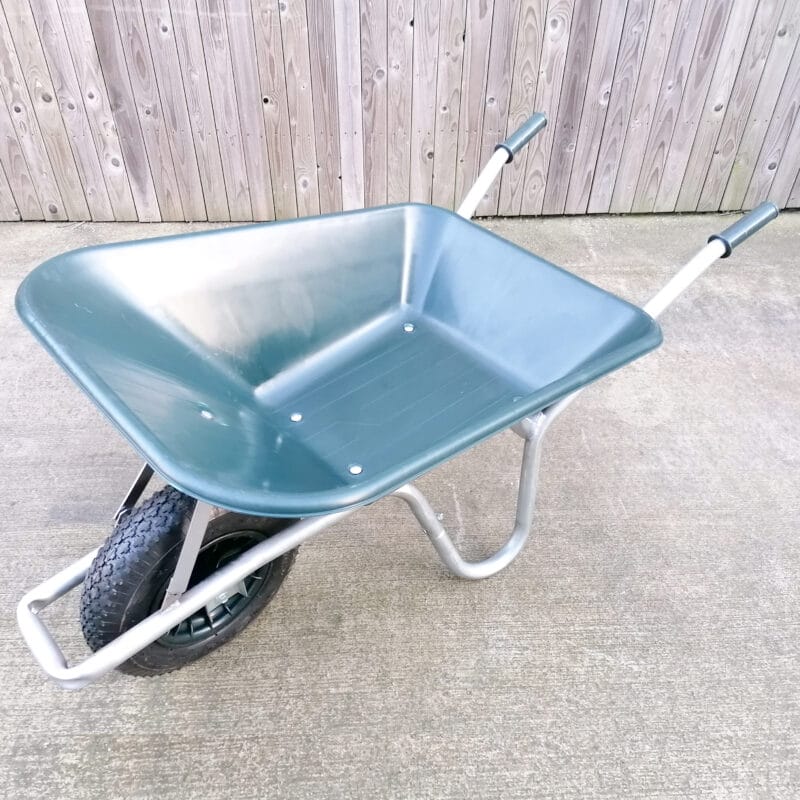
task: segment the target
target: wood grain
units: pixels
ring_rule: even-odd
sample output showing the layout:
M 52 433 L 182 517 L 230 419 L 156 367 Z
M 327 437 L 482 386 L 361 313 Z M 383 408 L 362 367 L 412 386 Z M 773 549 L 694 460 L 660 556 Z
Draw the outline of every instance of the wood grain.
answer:
M 655 112 L 660 88 L 680 7 L 680 0 L 660 0 L 654 4 L 625 137 L 617 168 L 609 211 L 616 213 L 629 212 L 633 205 L 637 182 L 642 165 Z
M 207 216 L 210 220 L 226 221 L 230 219 L 222 161 L 216 127 L 214 109 L 210 89 L 197 10 L 194 0 L 170 0 L 173 25 L 192 137 Z
M 333 7 L 334 0 L 307 0 L 313 101 L 315 113 L 315 133 L 320 205 L 323 214 L 342 209 L 341 162 L 339 143 L 340 139 L 338 113 L 338 91 L 336 75 L 335 30 Z
M 775 175 L 766 197 L 781 208 L 790 205 L 790 200 L 795 181 L 800 167 L 800 113 L 795 113 L 793 125 L 785 143 Z M 757 195 L 750 199 L 758 202 Z M 797 102 L 796 97 L 793 102 Z
M 758 8 L 749 28 L 747 41 L 729 99 L 723 110 L 724 115 L 714 149 L 707 166 L 704 180 L 696 208 L 701 211 L 717 210 L 721 204 L 724 191 L 740 144 L 746 128 L 755 96 L 759 88 L 764 70 L 782 15 L 787 0 L 760 0 Z
M 412 111 L 411 151 L 409 197 L 412 202 L 431 202 L 434 161 L 437 87 L 437 57 L 439 33 L 439 0 L 415 0 L 414 17 Z
M 10 185 L 6 177 L 4 169 L 0 163 L 0 221 L 20 221 L 22 217 L 13 196 Z
M 337 86 L 339 121 L 339 134 L 341 161 L 342 201 L 344 210 L 364 207 L 364 167 L 363 134 L 361 107 L 361 69 L 359 8 L 357 3 L 334 3 L 334 12 L 336 39 Z
M 632 210 L 637 213 L 654 211 L 659 186 L 666 163 L 673 134 L 678 121 L 679 113 L 690 69 L 691 57 L 700 33 L 701 23 L 707 4 L 706 0 L 683 0 L 655 107 L 655 113 L 637 184 Z
M 483 123 L 481 127 L 481 145 L 478 163 L 479 170 L 489 161 L 498 143 L 504 140 L 506 132 L 510 105 L 511 84 L 514 71 L 514 50 L 516 27 L 519 18 L 520 0 L 508 0 L 505 2 L 495 4 L 491 31 L 490 50 L 485 95 Z M 495 180 L 476 210 L 476 216 L 493 216 L 497 214 L 501 181 Z
M 276 158 L 270 155 L 267 143 L 262 107 L 263 101 L 258 82 L 258 66 L 250 0 L 226 0 L 226 17 L 238 113 L 241 130 L 252 210 L 254 220 L 270 220 L 276 217 L 276 209 L 295 200 L 294 183 L 286 187 L 273 185 L 271 166 L 275 166 Z
M 522 0 L 518 22 L 508 119 L 506 129 L 506 137 L 514 132 L 535 112 L 541 110 L 536 107 L 538 81 L 547 6 L 547 0 Z M 498 211 L 501 215 L 518 215 L 521 209 L 525 171 L 529 148 L 525 148 L 504 168 L 501 177 Z
M 785 8 L 785 15 L 780 22 L 772 40 L 772 44 L 764 69 L 730 173 L 720 206 L 723 211 L 741 208 L 772 117 L 787 73 L 800 36 L 800 3 L 788 2 Z
M 753 208 L 764 200 L 773 198 L 771 190 L 779 166 L 787 157 L 787 168 L 793 171 L 798 163 L 796 156 L 798 145 L 795 141 L 789 141 L 794 128 L 800 106 L 800 46 L 797 46 L 768 126 L 760 152 L 755 164 L 747 191 L 742 202 L 743 208 Z M 787 143 L 790 147 L 787 153 Z
M 30 10 L 32 18 L 25 14 L 26 19 L 34 21 L 63 124 L 69 138 L 86 201 L 93 221 L 111 221 L 116 217 L 107 188 L 104 172 L 95 142 L 95 136 L 82 100 L 82 91 L 80 87 L 56 0 L 30 0 Z
M 588 213 L 607 213 L 610 209 L 612 196 L 636 92 L 637 80 L 642 63 L 649 22 L 653 11 L 653 0 L 629 0 L 617 58 L 605 122 L 598 149 L 594 174 L 587 209 Z
M 548 116 L 549 126 L 509 163 L 478 206 L 478 215 L 578 214 L 739 209 L 766 195 L 782 205 L 796 205 L 799 152 L 793 57 L 800 41 L 800 3 L 787 0 L 341 0 L 0 0 L 0 214 L 13 219 L 194 220 L 236 221 L 282 219 L 411 200 L 455 208 L 497 145 L 537 110 Z
M 314 115 L 306 4 L 305 0 L 280 0 L 279 8 L 284 57 L 284 68 L 289 112 L 296 196 L 299 216 L 319 214 L 320 206 L 317 172 L 316 143 L 314 132 Z
M 628 3 L 604 1 L 600 13 L 581 115 L 564 209 L 569 214 L 581 214 L 586 212 L 594 177 L 603 132 L 610 103 L 616 65 L 619 59 L 620 44 Z
M 45 220 L 62 220 L 68 218 L 68 212 L 61 195 L 27 87 L 22 75 L 22 68 L 17 57 L 3 10 L 0 7 L 0 89 L 23 161 L 27 166 Z M 12 185 L 16 179 L 14 160 L 8 160 L 5 165 L 9 172 L 9 181 Z M 23 171 L 18 169 L 20 180 L 24 180 Z M 9 144 L 9 150 L 13 150 L 13 145 Z M 10 139 L 10 132 L 5 135 Z
M 274 193 L 275 211 L 278 218 L 285 219 L 298 216 L 298 194 L 295 189 L 295 173 L 292 129 L 287 88 L 287 77 L 284 68 L 285 57 L 279 7 L 275 0 L 253 0 L 252 6 L 258 67 L 259 85 L 267 146 L 270 154 L 270 171 Z M 308 164 L 301 172 L 309 184 Z
M 467 4 L 464 61 L 461 86 L 461 106 L 459 118 L 458 157 L 455 185 L 455 202 L 459 203 L 466 194 L 478 176 L 481 166 L 481 144 L 486 97 L 486 86 L 494 4 L 494 0 L 473 0 Z
M 560 214 L 564 211 L 576 145 L 580 129 L 585 96 L 587 75 L 592 57 L 600 10 L 600 0 L 585 0 L 577 4 L 573 16 L 563 82 L 557 116 L 554 120 L 554 139 L 549 161 L 542 211 L 547 214 Z M 607 43 L 601 42 L 601 48 Z
M 84 220 L 92 219 L 87 203 L 82 180 L 58 104 L 55 89 L 52 82 L 28 3 L 16 2 L 8 5 L 3 21 L 2 46 L 14 48 L 16 58 L 9 59 L 11 71 L 6 77 L 13 96 L 20 103 L 28 103 L 28 118 L 33 138 L 37 129 L 49 159 L 53 176 L 59 188 L 66 218 Z M 95 183 L 96 175 L 87 174 L 87 179 L 91 179 L 90 190 L 98 194 L 102 188 Z M 12 112 L 16 109 L 16 101 L 11 102 Z
M 183 84 L 171 10 L 167 0 L 142 0 L 143 14 L 156 80 L 159 90 L 165 129 L 178 181 L 184 217 L 187 221 L 206 219 L 206 211 L 185 91 Z
M 387 182 L 388 174 L 387 151 L 387 94 L 388 28 L 386 4 L 380 0 L 360 0 L 361 81 L 364 145 L 364 182 L 365 204 L 369 206 L 386 204 L 388 193 Z
M 717 61 L 733 0 L 710 0 L 704 15 L 678 113 L 675 127 L 670 142 L 653 210 L 660 212 L 674 211 L 697 132 L 697 120 L 701 117 L 712 79 L 714 66 Z M 732 24 L 741 23 L 737 15 Z
M 184 220 L 180 183 L 173 159 L 172 147 L 167 123 L 164 118 L 160 95 L 141 6 L 124 0 L 114 0 L 124 60 L 130 79 L 148 159 L 163 220 L 168 221 Z
M 405 202 L 409 199 L 411 143 L 411 96 L 413 81 L 413 0 L 398 0 L 389 4 L 387 21 L 388 31 L 387 55 L 389 67 L 387 82 L 387 202 L 392 203 Z
M 573 0 L 549 0 L 536 94 L 535 108 L 548 117 L 548 126 L 528 145 L 522 199 L 520 209 L 522 214 L 540 214 L 543 206 L 547 174 L 555 131 L 561 87 L 569 40 L 573 9 Z
M 743 56 L 748 37 L 759 0 L 741 0 L 733 3 L 727 27 L 714 68 L 714 72 L 704 105 L 700 114 L 695 137 L 683 174 L 675 209 L 679 211 L 692 211 L 696 209 L 703 186 L 702 177 L 711 160 Z M 694 119 L 688 123 L 694 125 Z
M 231 221 L 247 221 L 253 218 L 246 161 L 237 105 L 237 99 L 225 15 L 217 0 L 197 0 L 198 11 L 211 97 L 213 102 L 230 217 Z
M 45 218 L 38 198 L 35 186 L 8 110 L 4 102 L 0 99 L 0 165 L 3 169 L 5 179 L 13 196 L 13 204 L 18 210 L 22 220 L 40 220 Z
M 86 10 L 108 96 L 108 106 L 113 116 L 113 128 L 119 133 L 119 142 L 139 221 L 158 221 L 162 219 L 159 199 L 150 165 L 135 98 L 121 41 L 115 13 L 111 3 L 98 0 L 87 0 Z M 79 0 L 71 0 L 62 12 L 62 18 L 68 30 L 84 30 L 84 21 Z M 85 90 L 86 100 L 103 108 L 102 86 L 92 74 Z
M 456 195 L 456 177 L 458 158 L 459 119 L 461 108 L 462 75 L 464 58 L 465 20 L 467 0 L 441 0 L 440 13 L 441 22 L 438 44 L 438 65 L 435 104 L 435 129 L 431 203 L 447 208 L 455 208 L 458 202 Z

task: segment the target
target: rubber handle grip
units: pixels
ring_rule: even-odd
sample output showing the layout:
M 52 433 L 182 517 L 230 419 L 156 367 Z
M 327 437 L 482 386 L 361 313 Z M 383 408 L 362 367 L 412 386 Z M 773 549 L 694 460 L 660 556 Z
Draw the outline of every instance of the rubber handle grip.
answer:
M 709 237 L 709 242 L 716 240 L 720 241 L 724 244 L 726 251 L 721 258 L 727 258 L 738 245 L 760 230 L 767 224 L 778 216 L 778 208 L 772 202 L 763 202 L 735 223 L 719 233 Z
M 494 150 L 503 149 L 508 153 L 508 158 L 506 163 L 510 163 L 513 159 L 515 154 L 519 152 L 537 134 L 547 126 L 547 119 L 544 114 L 536 112 L 530 118 L 504 141 L 496 146 Z

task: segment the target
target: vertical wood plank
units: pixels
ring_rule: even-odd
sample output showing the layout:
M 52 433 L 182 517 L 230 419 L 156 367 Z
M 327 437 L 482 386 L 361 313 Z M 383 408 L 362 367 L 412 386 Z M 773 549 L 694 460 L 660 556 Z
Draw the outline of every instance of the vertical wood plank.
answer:
M 647 36 L 648 26 L 653 7 L 653 0 L 629 0 L 618 55 L 607 113 L 600 141 L 587 209 L 588 213 L 607 213 L 610 209 L 615 180 L 619 166 L 627 127 L 630 119 Z
M 389 69 L 387 83 L 387 113 L 388 150 L 387 202 L 392 203 L 406 202 L 409 198 L 411 146 L 411 98 L 413 74 L 413 0 L 397 0 L 389 3 L 388 24 L 388 56 Z
M 247 168 L 237 105 L 236 93 L 225 14 L 219 0 L 197 0 L 197 5 L 210 91 L 213 103 L 230 216 L 232 221 L 247 221 L 253 219 Z
M 196 5 L 194 0 L 171 0 L 170 4 L 175 38 L 187 107 L 207 216 L 210 221 L 230 221 L 230 215 L 225 188 L 225 182 L 206 65 Z
M 334 8 L 337 78 L 337 87 L 343 209 L 363 208 L 364 204 L 363 134 L 361 108 L 360 30 L 358 4 L 353 2 L 342 3 L 336 2 Z
M 103 172 L 107 191 L 115 220 L 130 221 L 138 219 L 135 187 L 131 185 L 119 135 L 115 122 L 85 3 L 81 0 L 46 0 L 45 5 L 54 20 L 58 15 L 75 70 L 79 92 Z M 150 187 L 150 199 L 158 212 L 154 192 Z M 142 196 L 142 208 L 147 209 L 147 198 Z
M 0 166 L 0 221 L 18 221 L 22 218 L 13 196 L 10 185 L 6 177 L 5 171 L 1 163 Z
M 504 140 L 508 119 L 512 78 L 514 70 L 514 46 L 520 6 L 519 0 L 509 0 L 495 4 L 491 31 L 489 59 L 484 107 L 484 116 L 481 134 L 481 147 L 478 163 L 479 171 L 490 158 L 497 144 Z M 489 189 L 486 195 L 479 205 L 476 212 L 477 216 L 489 216 L 497 214 L 499 202 L 500 180 L 496 180 Z
M 281 0 L 279 6 L 284 56 L 284 67 L 292 137 L 293 162 L 298 211 L 301 217 L 320 213 L 320 201 L 318 184 L 314 113 L 311 83 L 312 79 L 310 60 L 306 0 Z
M 697 207 L 705 177 L 722 124 L 724 115 L 742 59 L 756 9 L 759 0 L 736 0 L 733 5 L 725 34 L 716 62 L 713 75 L 704 106 L 696 116 L 697 130 L 684 173 L 675 207 L 676 211 L 693 211 Z
M 459 120 L 460 116 L 467 0 L 441 0 L 436 81 L 435 114 L 431 203 L 447 208 L 454 208 L 458 202 L 456 195 L 456 178 L 458 155 Z
M 697 131 L 697 121 L 702 115 L 703 107 L 707 97 L 723 37 L 728 21 L 732 0 L 710 0 L 706 8 L 679 109 L 655 200 L 654 210 L 658 212 L 674 211 L 684 178 L 688 182 L 699 181 L 700 175 L 686 174 L 686 168 Z
M 437 59 L 438 43 L 439 0 L 415 0 L 414 15 L 412 113 L 410 180 L 409 194 L 411 201 L 429 203 L 432 196 L 431 188 L 433 174 L 436 116 Z
M 164 118 L 141 6 L 127 0 L 114 0 L 124 56 L 124 61 L 130 78 L 148 158 L 163 220 L 168 221 L 180 221 L 184 219 L 179 180 L 174 166 L 172 152 Z M 101 5 L 107 0 L 89 0 L 94 4 Z
M 796 46 L 792 60 L 768 126 L 758 158 L 754 165 L 749 185 L 741 204 L 743 208 L 753 208 L 765 199 L 772 198 L 771 189 L 778 166 L 786 155 L 786 148 L 796 120 L 800 103 L 800 46 Z M 791 165 L 792 170 L 797 167 L 796 159 Z
M 186 221 L 205 220 L 207 216 L 185 91 L 181 77 L 181 69 L 170 6 L 167 0 L 142 0 L 143 21 L 153 64 L 155 80 L 158 88 L 166 134 L 178 183 L 184 217 Z
M 67 213 L 42 136 L 28 91 L 22 76 L 22 69 L 17 58 L 3 9 L 0 7 L 0 89 L 24 162 L 28 167 L 34 188 L 45 219 L 56 220 L 68 219 Z M 22 180 L 23 170 L 15 171 L 13 162 L 8 162 L 13 181 L 16 172 Z M 8 148 L 13 151 L 9 135 Z
M 149 222 L 161 220 L 161 211 L 153 177 L 148 159 L 136 101 L 131 83 L 115 14 L 112 3 L 99 0 L 87 0 L 86 12 L 108 94 L 108 104 L 113 116 L 113 125 L 119 133 L 119 141 L 139 220 Z M 86 30 L 80 0 L 70 0 L 66 8 L 62 8 L 62 18 L 67 29 L 80 32 Z M 87 102 L 97 102 L 101 113 L 103 104 L 100 93 L 101 85 L 94 80 L 95 76 L 91 74 L 85 88 Z M 79 40 L 87 44 L 88 31 Z
M 95 144 L 93 132 L 83 104 L 81 91 L 56 0 L 31 0 L 30 9 L 39 37 L 57 102 L 60 116 L 71 142 L 77 168 L 91 217 L 94 221 L 111 221 L 116 217 L 106 186 L 104 172 Z
M 262 107 L 263 101 L 258 82 L 259 73 L 253 28 L 253 19 L 250 0 L 226 0 L 226 17 L 238 112 L 241 130 L 253 217 L 256 220 L 270 220 L 275 218 L 275 195 L 279 195 L 278 207 L 297 201 L 293 180 L 288 187 L 273 186 L 268 148 Z M 281 192 L 286 196 L 281 199 Z
M 494 0 L 473 0 L 467 3 L 464 63 L 462 72 L 461 103 L 459 120 L 458 155 L 455 189 L 456 205 L 464 197 L 478 176 L 480 168 L 481 143 L 486 97 L 487 72 L 494 6 Z
M 0 162 L 14 198 L 14 204 L 18 209 L 23 220 L 42 220 L 44 216 L 37 194 L 34 183 L 8 111 L 4 101 L 0 97 Z M 3 60 L 0 56 L 0 67 Z
M 730 173 L 749 118 L 750 113 L 784 9 L 789 7 L 784 0 L 760 0 L 756 14 L 751 24 L 743 56 L 736 75 L 729 101 L 724 109 L 724 115 L 714 149 L 707 166 L 704 183 L 696 206 L 699 211 L 717 210 L 720 206 Z
M 800 170 L 798 170 L 798 174 L 793 186 L 787 202 L 787 208 L 800 208 Z
M 298 215 L 294 157 L 292 145 L 293 140 L 287 89 L 287 77 L 284 70 L 285 57 L 279 7 L 276 0 L 254 0 L 252 7 L 260 87 L 266 139 L 270 155 L 270 166 L 276 217 L 280 219 L 294 218 Z
M 795 4 L 790 0 L 786 7 L 787 17 L 781 21 L 774 37 L 766 65 L 748 117 L 747 123 L 730 173 L 720 206 L 724 210 L 734 210 L 741 207 L 772 116 L 775 111 L 781 88 L 800 36 L 800 3 Z
M 318 185 L 321 213 L 329 213 L 342 209 L 341 165 L 336 64 L 335 26 L 332 0 L 307 0 L 312 90 L 314 108 L 316 153 L 318 169 Z
M 364 142 L 364 184 L 365 202 L 367 206 L 386 204 L 388 194 L 387 183 L 387 55 L 388 39 L 387 6 L 384 0 L 360 0 L 361 78 Z
M 650 21 L 640 69 L 626 133 L 612 192 L 610 211 L 614 213 L 625 213 L 630 211 L 633 203 L 638 177 L 643 161 L 661 84 L 680 7 L 680 0 L 659 0 L 654 5 Z
M 655 114 L 638 181 L 632 209 L 636 213 L 653 212 L 671 141 L 676 126 L 683 93 L 685 88 L 693 51 L 698 38 L 705 9 L 708 4 L 706 0 L 684 0 L 671 44 L 666 66 L 656 104 Z
M 775 203 L 779 208 L 790 207 L 790 198 L 796 177 L 800 168 L 800 113 L 795 112 L 793 125 L 780 158 L 770 190 L 762 196 Z M 750 202 L 754 205 L 760 202 L 757 195 L 750 198 Z M 797 97 L 792 101 L 797 103 Z M 751 189 L 753 185 L 751 181 Z
M 604 0 L 600 12 L 594 46 L 576 143 L 564 210 L 569 214 L 586 213 L 594 177 L 598 154 L 611 97 L 616 64 L 619 56 L 620 44 L 627 8 L 627 1 Z
M 546 11 L 546 0 L 522 0 L 518 21 L 514 60 L 514 69 L 506 130 L 506 137 L 514 132 L 535 112 L 541 110 L 536 107 L 536 98 Z M 523 184 L 528 151 L 526 147 L 505 167 L 501 175 L 499 204 L 498 211 L 501 215 L 518 215 L 521 209 Z
M 548 116 L 548 125 L 528 146 L 521 209 L 522 215 L 541 214 L 544 200 L 545 185 L 554 135 L 562 83 L 569 41 L 573 9 L 573 0 L 549 0 L 536 95 L 535 108 Z
M 600 0 L 583 0 L 576 5 L 571 28 L 569 45 L 557 117 L 554 122 L 554 138 L 548 168 L 542 213 L 549 214 L 560 214 L 564 211 L 577 140 L 581 124 L 581 118 L 587 86 L 587 81 L 596 35 L 600 9 Z
M 17 2 L 8 5 L 1 22 L 3 27 L 2 44 L 14 49 L 14 57 L 11 62 L 13 72 L 6 76 L 10 86 L 18 83 L 18 87 L 11 92 L 23 100 L 22 84 L 27 88 L 27 98 L 30 102 L 30 122 L 35 121 L 48 155 L 53 175 L 58 185 L 67 218 L 81 220 L 91 219 L 80 175 L 58 106 L 56 95 L 28 3 Z M 100 189 L 93 185 L 92 191 Z

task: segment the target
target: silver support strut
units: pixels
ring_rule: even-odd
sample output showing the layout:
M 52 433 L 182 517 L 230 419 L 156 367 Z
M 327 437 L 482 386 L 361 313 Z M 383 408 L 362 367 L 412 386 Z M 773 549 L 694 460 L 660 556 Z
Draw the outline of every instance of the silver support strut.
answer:
M 409 507 L 436 550 L 443 563 L 458 577 L 475 580 L 491 576 L 502 570 L 513 561 L 525 545 L 533 523 L 543 436 L 555 416 L 546 410 L 531 418 L 526 418 L 513 427 L 514 431 L 524 439 L 524 443 L 514 528 L 506 544 L 490 557 L 476 562 L 466 561 L 460 554 L 425 497 L 413 484 L 407 484 L 396 490 L 393 495 L 403 500 Z
M 129 490 L 125 498 L 117 510 L 114 516 L 114 521 L 117 525 L 126 513 L 132 510 L 144 491 L 153 476 L 154 472 L 153 468 L 146 462 L 141 469 Z
M 164 597 L 162 608 L 166 608 L 173 603 L 186 591 L 200 548 L 202 544 L 213 507 L 208 504 L 198 500 L 195 505 L 177 563 Z

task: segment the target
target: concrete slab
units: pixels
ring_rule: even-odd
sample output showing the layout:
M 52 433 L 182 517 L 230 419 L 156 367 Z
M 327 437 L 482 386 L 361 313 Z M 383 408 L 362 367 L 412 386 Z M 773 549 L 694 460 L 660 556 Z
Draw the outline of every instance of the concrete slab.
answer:
M 92 688 L 69 694 L 44 682 L 15 630 L 14 607 L 23 591 L 88 550 L 108 533 L 110 516 L 137 468 L 137 458 L 23 329 L 13 311 L 13 294 L 21 278 L 44 258 L 70 248 L 97 242 L 171 233 L 207 226 L 111 224 L 17 224 L 0 226 L 0 531 L 3 555 L 0 559 L 0 796 L 12 798 L 374 798 L 797 797 L 800 792 L 800 547 L 800 268 L 800 214 L 787 214 L 715 268 L 663 317 L 664 347 L 587 391 L 555 428 L 546 450 L 536 533 L 518 562 L 495 579 L 472 584 L 449 578 L 399 502 L 383 500 L 307 546 L 274 604 L 243 636 L 209 658 L 166 678 L 141 680 L 115 674 Z M 634 301 L 643 302 L 708 235 L 731 220 L 714 216 L 492 220 L 487 227 Z M 505 434 L 445 466 L 420 482 L 467 553 L 479 555 L 500 543 L 511 524 L 519 442 Z M 74 597 L 48 614 L 71 654 L 82 653 Z

